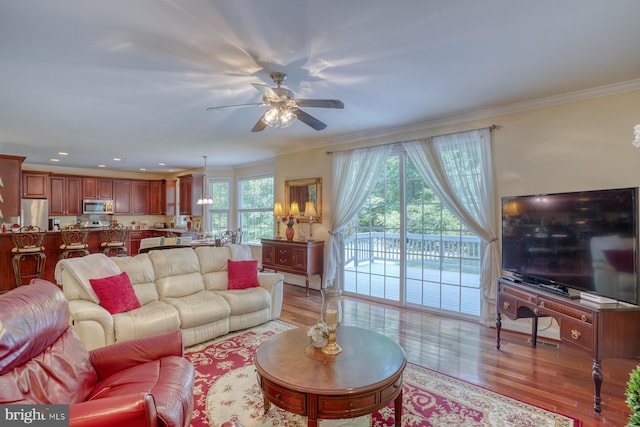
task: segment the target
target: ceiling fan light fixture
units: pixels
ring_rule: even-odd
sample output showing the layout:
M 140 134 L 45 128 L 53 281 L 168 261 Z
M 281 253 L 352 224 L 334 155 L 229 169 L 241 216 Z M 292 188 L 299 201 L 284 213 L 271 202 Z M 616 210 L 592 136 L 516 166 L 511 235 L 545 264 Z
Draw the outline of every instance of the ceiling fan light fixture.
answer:
M 271 127 L 278 128 L 285 128 L 291 126 L 296 119 L 296 115 L 294 111 L 284 102 L 273 103 L 269 110 L 263 115 L 262 121 L 267 125 Z
M 317 131 L 325 129 L 327 125 L 298 107 L 326 108 L 341 109 L 345 108 L 343 102 L 338 99 L 294 99 L 294 93 L 290 89 L 280 86 L 287 77 L 285 73 L 275 72 L 270 75 L 276 85 L 276 87 L 270 87 L 264 84 L 252 83 L 255 89 L 262 93 L 262 102 L 257 104 L 241 104 L 207 108 L 207 110 L 215 110 L 227 108 L 237 108 L 255 106 L 263 107 L 268 106 L 269 108 L 260 118 L 250 131 L 253 132 L 262 132 L 267 126 L 277 128 L 285 128 L 291 126 L 296 119 Z

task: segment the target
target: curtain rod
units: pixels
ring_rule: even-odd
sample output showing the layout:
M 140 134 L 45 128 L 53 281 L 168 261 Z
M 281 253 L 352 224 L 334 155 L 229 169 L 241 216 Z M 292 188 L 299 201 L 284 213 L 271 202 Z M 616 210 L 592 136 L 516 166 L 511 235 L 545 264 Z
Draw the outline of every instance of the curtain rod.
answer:
M 414 141 L 414 140 L 400 141 L 367 146 L 363 147 L 342 150 L 326 151 L 327 156 L 328 155 L 336 153 L 343 152 L 353 151 L 357 149 L 377 147 L 392 145 L 397 145 L 406 142 Z M 485 128 L 480 128 L 463 131 L 452 132 L 428 137 L 428 138 L 432 138 L 445 136 L 468 132 L 475 130 L 488 129 L 491 131 L 500 129 L 503 126 L 494 124 Z

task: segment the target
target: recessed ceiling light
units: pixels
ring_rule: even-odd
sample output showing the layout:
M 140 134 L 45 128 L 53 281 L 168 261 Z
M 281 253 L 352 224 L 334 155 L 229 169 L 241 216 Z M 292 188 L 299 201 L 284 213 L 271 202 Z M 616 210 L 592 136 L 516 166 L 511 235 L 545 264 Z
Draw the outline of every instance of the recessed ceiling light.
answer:
M 176 170 L 172 169 L 167 170 L 170 172 L 174 172 Z
M 140 171 L 145 171 L 148 169 L 144 168 L 139 168 Z
M 121 158 L 113 158 L 113 161 L 121 161 Z
M 53 162 L 59 162 L 60 160 L 55 158 L 51 158 L 50 161 Z
M 163 162 L 161 162 L 157 164 L 160 166 L 164 166 L 167 164 Z
M 99 164 L 98 167 L 103 168 L 105 168 L 107 166 L 103 164 Z
M 69 154 L 66 152 L 59 152 L 57 154 L 62 156 L 66 156 Z

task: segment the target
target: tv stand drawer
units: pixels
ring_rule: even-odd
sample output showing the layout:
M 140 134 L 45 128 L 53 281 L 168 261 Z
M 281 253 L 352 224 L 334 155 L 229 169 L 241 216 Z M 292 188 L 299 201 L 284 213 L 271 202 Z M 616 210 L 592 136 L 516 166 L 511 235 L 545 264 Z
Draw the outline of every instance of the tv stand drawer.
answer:
M 504 293 L 500 293 L 498 299 L 498 304 L 499 310 L 510 318 L 515 319 L 517 315 L 517 311 L 518 303 L 517 299 L 510 295 Z
M 563 317 L 567 317 L 586 324 L 592 325 L 594 314 L 592 310 L 584 309 L 571 305 L 567 305 L 565 301 L 560 301 L 554 300 L 540 296 L 538 299 L 538 313 L 548 315 L 554 317 L 562 316 Z
M 537 305 L 537 296 L 533 293 L 529 292 L 513 287 L 506 286 L 502 286 L 499 292 L 502 294 L 507 294 L 519 300 L 533 305 L 533 306 Z
M 583 348 L 583 349 L 591 352 L 594 348 L 594 341 L 593 326 L 589 324 L 580 321 L 565 317 L 560 320 L 560 337 L 563 342 Z

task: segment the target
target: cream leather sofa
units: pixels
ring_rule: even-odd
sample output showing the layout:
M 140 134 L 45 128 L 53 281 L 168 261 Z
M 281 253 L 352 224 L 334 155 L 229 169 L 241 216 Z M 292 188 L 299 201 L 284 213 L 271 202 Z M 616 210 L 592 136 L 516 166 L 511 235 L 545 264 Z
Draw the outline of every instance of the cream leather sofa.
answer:
M 69 302 L 72 324 L 88 350 L 111 344 L 179 329 L 183 330 L 185 346 L 203 342 L 230 332 L 255 326 L 280 317 L 283 294 L 283 275 L 276 273 L 258 273 L 259 287 L 233 290 L 228 289 L 228 261 L 233 252 L 227 247 L 199 247 L 195 249 L 189 247 L 153 251 L 135 256 L 106 258 L 96 254 L 81 259 L 94 278 L 105 277 L 106 273 L 99 273 L 105 262 L 110 269 L 112 260 L 121 272 L 127 272 L 141 307 L 113 315 L 99 304 L 97 298 L 85 276 L 77 274 L 76 269 L 63 260 L 58 263 L 56 270 L 56 279 Z

